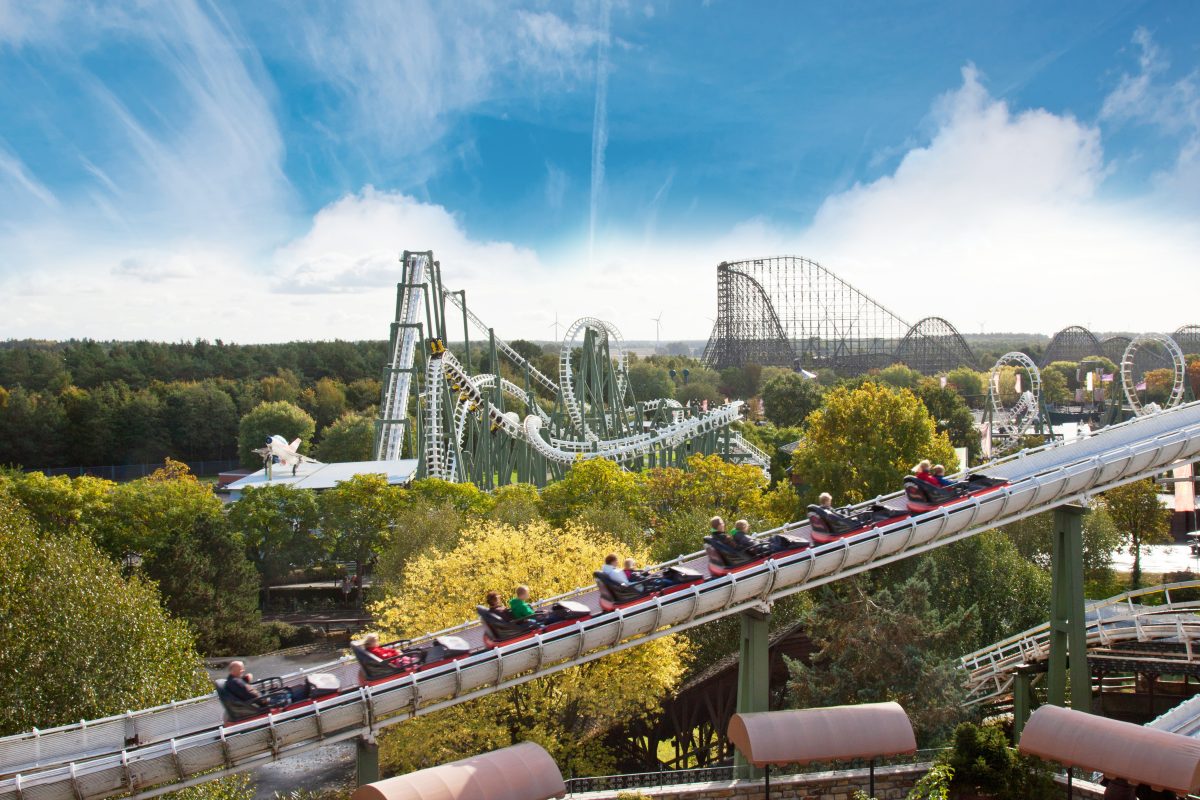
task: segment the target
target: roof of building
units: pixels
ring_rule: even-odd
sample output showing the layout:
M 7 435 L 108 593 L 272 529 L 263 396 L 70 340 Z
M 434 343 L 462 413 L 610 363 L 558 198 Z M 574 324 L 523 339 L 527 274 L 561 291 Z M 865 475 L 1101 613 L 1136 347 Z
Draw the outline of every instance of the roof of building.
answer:
M 343 462 L 337 463 L 307 463 L 299 465 L 294 476 L 290 467 L 275 465 L 269 481 L 265 468 L 232 483 L 227 488 L 233 493 L 249 488 L 258 488 L 269 485 L 287 484 L 295 488 L 319 490 L 332 488 L 338 483 L 362 474 L 379 474 L 385 476 L 389 484 L 404 484 L 410 482 L 415 475 L 418 461 L 411 459 L 404 460 Z
M 756 766 L 810 763 L 814 761 L 848 760 L 858 758 L 871 758 L 916 752 L 915 733 L 904 710 L 893 702 L 793 710 L 735 714 L 729 723 L 728 737 L 747 760 Z
M 1179 794 L 1190 794 L 1200 788 L 1200 740 L 1077 711 L 1047 705 L 1039 708 L 1032 714 L 1021 735 L 1020 748 L 1022 753 L 1034 755 L 1066 766 L 1101 772 L 1111 778 L 1120 778 L 1132 784 L 1144 784 L 1156 790 L 1167 789 Z
M 351 800 L 546 800 L 563 796 L 567 790 L 560 771 L 548 752 L 536 743 L 523 742 L 514 746 L 365 785 L 355 790 Z

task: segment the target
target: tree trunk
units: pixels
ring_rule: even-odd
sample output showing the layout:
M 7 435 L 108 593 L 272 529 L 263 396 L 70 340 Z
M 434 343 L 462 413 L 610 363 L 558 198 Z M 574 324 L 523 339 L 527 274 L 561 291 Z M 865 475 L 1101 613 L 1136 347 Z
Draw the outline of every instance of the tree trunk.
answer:
M 1134 558 L 1131 574 L 1131 589 L 1137 589 L 1141 587 L 1140 538 L 1136 533 L 1132 537 L 1132 547 Z

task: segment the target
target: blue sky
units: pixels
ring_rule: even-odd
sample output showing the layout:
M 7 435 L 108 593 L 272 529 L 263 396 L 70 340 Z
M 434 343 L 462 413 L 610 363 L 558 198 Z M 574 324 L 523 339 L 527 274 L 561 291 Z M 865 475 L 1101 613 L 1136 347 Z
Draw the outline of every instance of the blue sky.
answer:
M 964 329 L 1051 331 L 1069 323 L 1129 331 L 1200 322 L 1189 297 L 1163 288 L 1195 277 L 1200 239 L 1200 5 L 1193 3 L 737 3 L 733 2 L 383 3 L 80 3 L 0 1 L 0 336 L 262 340 L 386 336 L 400 249 L 434 249 L 447 277 L 504 336 L 547 338 L 553 317 L 606 316 L 634 339 L 653 336 L 651 317 L 663 311 L 663 338 L 703 338 L 715 311 L 715 264 L 764 254 L 793 253 L 818 260 L 911 320 L 940 313 Z M 957 279 L 930 291 L 902 278 L 905 270 L 953 274 Z

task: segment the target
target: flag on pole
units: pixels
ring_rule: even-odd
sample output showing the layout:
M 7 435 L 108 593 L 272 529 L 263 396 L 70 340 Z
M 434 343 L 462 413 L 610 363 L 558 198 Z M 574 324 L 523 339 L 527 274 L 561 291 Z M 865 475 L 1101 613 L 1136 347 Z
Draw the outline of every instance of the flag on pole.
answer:
M 1103 373 L 1101 377 L 1101 382 L 1112 382 L 1114 379 L 1114 373 Z
M 945 389 L 947 384 L 947 380 L 946 376 L 942 375 L 944 376 L 940 376 L 940 388 Z
M 1014 390 L 1017 395 L 1020 395 L 1022 392 L 1022 388 L 1021 375 L 1018 373 L 1014 375 Z
M 1143 380 L 1142 382 L 1138 383 L 1135 387 L 1135 391 L 1145 391 L 1147 387 L 1147 383 Z
M 1094 377 L 1095 373 L 1089 371 L 1086 375 L 1086 389 L 1090 394 L 1094 389 Z

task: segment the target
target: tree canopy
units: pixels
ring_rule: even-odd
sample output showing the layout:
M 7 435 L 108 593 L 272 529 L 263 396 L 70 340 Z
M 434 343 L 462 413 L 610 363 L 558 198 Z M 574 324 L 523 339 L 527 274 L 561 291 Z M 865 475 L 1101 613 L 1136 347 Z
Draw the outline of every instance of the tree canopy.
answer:
M 778 426 L 796 426 L 802 424 L 809 415 L 821 405 L 823 393 L 818 383 L 795 372 L 779 372 L 767 379 L 761 391 L 765 417 Z
M 824 406 L 810 414 L 802 439 L 792 458 L 792 471 L 800 475 L 806 487 L 802 502 L 809 503 L 822 491 L 834 492 L 836 503 L 855 503 L 898 490 L 905 475 L 923 458 L 951 466 L 956 463 L 955 454 L 945 434 L 936 432 L 934 421 L 920 400 L 908 390 L 894 390 L 866 380 L 858 388 L 840 387 L 828 393 Z
M 305 453 L 309 452 L 315 430 L 315 421 L 306 411 L 287 401 L 278 400 L 261 403 L 240 420 L 238 432 L 238 455 L 243 465 L 247 467 L 260 467 L 263 459 L 252 451 L 263 446 L 267 439 L 273 435 L 279 435 L 289 442 L 297 438 L 301 439 L 300 452 Z
M 1131 584 L 1134 589 L 1141 585 L 1141 546 L 1169 542 L 1170 513 L 1163 505 L 1153 482 L 1147 479 L 1133 482 L 1107 490 L 1103 496 L 1103 501 L 1116 528 L 1123 536 L 1134 559 L 1131 575 Z
M 85 538 L 77 535 L 42 536 L 13 498 L 0 490 L 0 584 L 5 587 L 0 598 L 0 694 L 0 736 L 38 727 L 44 728 L 183 699 L 210 690 L 186 624 L 165 614 L 153 585 L 137 578 L 123 579 L 116 565 Z

